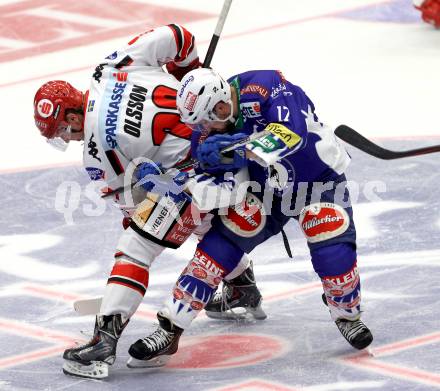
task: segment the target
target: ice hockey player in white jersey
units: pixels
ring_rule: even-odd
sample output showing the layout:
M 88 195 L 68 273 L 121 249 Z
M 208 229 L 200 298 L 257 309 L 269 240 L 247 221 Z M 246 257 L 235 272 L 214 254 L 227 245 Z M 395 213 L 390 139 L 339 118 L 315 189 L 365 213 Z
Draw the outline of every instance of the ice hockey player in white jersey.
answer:
M 84 166 L 92 180 L 104 180 L 107 192 L 148 175 L 151 160 L 167 169 L 186 159 L 189 153 L 191 129 L 182 123 L 176 108 L 176 96 L 180 78 L 190 70 L 200 66 L 193 35 L 182 26 L 170 24 L 146 32 L 134 38 L 123 48 L 109 55 L 94 70 L 89 90 L 83 93 L 64 81 L 51 81 L 45 84 L 37 91 L 34 101 L 35 124 L 52 145 L 65 150 L 70 140 L 84 140 Z M 117 342 L 123 330 L 141 302 L 148 286 L 149 268 L 154 259 L 167 247 L 178 248 L 193 231 L 195 224 L 191 212 L 191 198 L 184 192 L 177 191 L 159 195 L 145 193 L 145 186 L 134 192 L 114 197 L 126 216 L 132 216 L 116 247 L 115 262 L 107 283 L 100 311 L 97 315 L 93 338 L 85 345 L 65 350 L 63 372 L 72 375 L 97 378 L 108 376 L 108 365 L 115 361 Z M 187 175 L 177 171 L 170 179 L 179 190 L 179 177 Z M 178 222 L 171 210 L 178 210 L 181 218 Z M 198 201 L 197 190 L 193 189 L 193 200 Z M 205 181 L 207 185 L 218 186 L 210 181 Z M 228 186 L 224 191 L 229 192 L 233 189 Z M 193 184 L 199 183 L 196 177 Z

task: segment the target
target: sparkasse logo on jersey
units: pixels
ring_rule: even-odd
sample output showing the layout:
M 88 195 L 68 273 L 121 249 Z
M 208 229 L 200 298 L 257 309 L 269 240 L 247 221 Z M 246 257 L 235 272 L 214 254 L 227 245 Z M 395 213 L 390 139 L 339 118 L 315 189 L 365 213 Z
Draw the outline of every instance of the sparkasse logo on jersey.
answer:
M 109 147 L 112 149 L 116 148 L 117 144 L 116 137 L 116 132 L 119 112 L 123 94 L 127 85 L 126 83 L 116 82 L 114 87 L 111 91 L 112 95 L 110 97 L 110 103 L 109 103 L 106 115 L 105 124 L 106 141 Z

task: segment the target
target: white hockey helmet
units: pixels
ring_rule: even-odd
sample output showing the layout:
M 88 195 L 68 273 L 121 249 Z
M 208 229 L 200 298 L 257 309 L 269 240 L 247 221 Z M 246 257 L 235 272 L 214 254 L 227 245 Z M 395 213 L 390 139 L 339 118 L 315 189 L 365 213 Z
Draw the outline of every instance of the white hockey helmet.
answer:
M 181 82 L 176 101 L 178 110 L 184 123 L 191 124 L 197 124 L 206 121 L 210 122 L 215 121 L 225 122 L 229 120 L 233 117 L 232 112 L 232 105 L 230 85 L 216 72 L 211 69 L 205 68 L 200 68 L 187 73 Z M 231 105 L 231 115 L 224 119 L 221 119 L 213 112 L 214 106 L 219 102 L 224 102 Z

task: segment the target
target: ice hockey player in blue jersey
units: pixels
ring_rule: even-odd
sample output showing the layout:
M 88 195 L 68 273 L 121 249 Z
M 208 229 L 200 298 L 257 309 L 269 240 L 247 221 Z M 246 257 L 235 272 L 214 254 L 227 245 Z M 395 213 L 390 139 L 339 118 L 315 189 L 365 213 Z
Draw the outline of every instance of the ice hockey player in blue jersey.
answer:
M 241 205 L 229 208 L 226 213 L 218 213 L 212 222 L 212 227 L 199 243 L 195 254 L 176 284 L 172 296 L 159 316 L 160 326 L 152 335 L 136 342 L 131 346 L 129 354 L 138 361 L 147 361 L 174 353 L 177 349 L 178 338 L 191 321 L 210 300 L 221 279 L 228 278 L 244 253 L 248 253 L 267 239 L 280 232 L 285 224 L 293 218 L 297 220 L 307 240 L 314 269 L 322 281 L 325 302 L 340 332 L 351 345 L 358 349 L 365 349 L 373 340 L 371 332 L 360 319 L 360 280 L 357 266 L 356 235 L 349 193 L 344 172 L 350 161 L 350 157 L 334 136 L 333 130 L 319 121 L 313 104 L 301 88 L 288 82 L 279 71 L 251 71 L 233 76 L 227 82 L 211 69 L 200 69 L 188 73 L 182 80 L 177 99 L 177 105 L 182 121 L 194 127 L 193 136 L 199 133 L 201 141 L 194 152 L 200 162 L 201 168 L 212 175 L 248 167 L 250 180 L 248 194 Z M 233 306 L 233 295 L 225 293 L 217 303 L 214 299 L 207 308 L 211 316 Z M 263 135 L 245 145 L 225 154 L 221 150 L 246 136 L 262 131 Z M 236 281 L 246 281 L 246 276 L 239 276 L 229 282 L 229 288 Z M 232 286 L 239 295 L 246 287 Z M 249 305 L 260 305 L 258 301 Z

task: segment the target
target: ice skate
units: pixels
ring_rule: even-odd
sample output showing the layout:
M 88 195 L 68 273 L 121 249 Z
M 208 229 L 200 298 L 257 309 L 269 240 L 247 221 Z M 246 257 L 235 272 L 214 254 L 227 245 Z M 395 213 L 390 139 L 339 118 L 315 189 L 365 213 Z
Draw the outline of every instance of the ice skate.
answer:
M 355 348 L 360 350 L 365 348 L 369 346 L 373 340 L 373 337 L 371 332 L 368 328 L 360 319 L 353 321 L 341 318 L 336 320 L 335 322 L 339 330 L 346 340 Z M 322 296 L 322 300 L 327 307 L 328 305 L 326 296 L 323 292 Z
M 267 315 L 262 308 L 262 296 L 256 285 L 255 279 L 251 262 L 249 267 L 239 276 L 229 281 L 223 281 L 223 287 L 221 292 L 216 293 L 211 301 L 207 305 L 205 309 L 207 316 L 211 318 L 233 320 L 246 318 L 249 315 L 258 320 L 266 319 Z
M 365 348 L 370 345 L 373 340 L 373 337 L 371 332 L 363 322 L 359 319 L 354 321 L 343 319 L 337 319 L 335 322 L 339 330 L 344 337 L 349 343 L 353 347 L 360 350 Z
M 101 379 L 108 376 L 108 366 L 114 363 L 116 356 L 116 350 L 117 342 L 124 328 L 128 322 L 122 323 L 121 315 L 102 316 L 97 316 L 96 319 L 93 338 L 89 342 L 84 345 L 66 350 L 63 355 L 65 361 L 63 367 L 63 372 L 68 375 L 97 379 Z
M 130 357 L 127 363 L 128 368 L 151 368 L 164 366 L 170 358 L 170 356 L 177 352 L 180 337 L 183 332 L 182 328 L 173 325 L 171 321 L 160 313 L 158 313 L 159 326 L 152 334 L 145 338 L 139 340 L 130 346 L 129 351 Z

